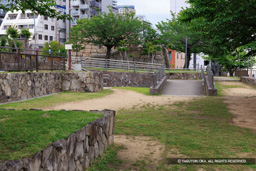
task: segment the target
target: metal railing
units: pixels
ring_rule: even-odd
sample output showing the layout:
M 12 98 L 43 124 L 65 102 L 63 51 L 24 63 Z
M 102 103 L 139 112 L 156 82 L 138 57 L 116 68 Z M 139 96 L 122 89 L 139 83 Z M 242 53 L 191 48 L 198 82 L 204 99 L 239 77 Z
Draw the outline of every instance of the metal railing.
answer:
M 42 70 L 65 70 L 65 54 L 63 53 L 53 53 L 49 54 L 49 52 L 42 51 L 38 50 L 24 49 L 18 49 L 7 47 L 1 47 L 0 45 L 0 70 L 3 71 L 30 71 L 37 70 L 35 71 Z
M 164 65 L 163 65 L 159 68 L 157 68 L 153 75 L 153 88 L 157 87 L 158 83 L 163 79 L 165 74 L 164 71 Z
M 72 64 L 81 64 L 82 66 L 82 68 L 93 69 L 97 69 L 114 70 L 123 70 L 131 72 L 153 72 L 157 70 L 158 68 L 162 67 L 162 64 L 141 62 L 127 61 L 122 60 L 104 59 L 100 58 L 82 57 L 72 57 Z

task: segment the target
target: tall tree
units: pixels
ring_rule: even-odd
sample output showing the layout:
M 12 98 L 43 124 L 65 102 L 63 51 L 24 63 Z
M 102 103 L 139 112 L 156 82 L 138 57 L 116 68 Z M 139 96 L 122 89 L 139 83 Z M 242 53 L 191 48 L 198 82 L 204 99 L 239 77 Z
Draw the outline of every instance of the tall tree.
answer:
M 150 26 L 149 26 L 144 33 L 144 39 L 143 50 L 143 54 L 148 55 L 148 56 L 152 63 L 154 63 L 155 57 L 157 52 L 161 50 L 162 49 L 161 44 L 161 40 L 160 42 L 159 37 L 155 29 L 154 29 Z
M 237 0 L 191 0 L 186 1 L 190 3 L 190 7 L 184 10 L 181 15 L 181 22 L 189 22 L 195 19 L 199 19 L 203 18 L 203 22 L 199 25 L 202 27 L 207 28 L 207 32 L 210 34 L 205 35 L 212 41 L 213 41 L 215 46 L 225 46 L 228 50 L 233 51 L 237 48 L 255 41 L 256 27 L 256 5 L 255 0 L 243 0 L 245 1 Z M 252 53 L 256 54 L 256 49 Z
M 8 11 L 21 10 L 24 14 L 26 10 L 31 10 L 31 11 L 41 15 L 47 16 L 52 18 L 63 19 L 68 18 L 66 19 L 71 19 L 71 17 L 69 15 L 65 14 L 61 14 L 56 10 L 52 7 L 54 7 L 58 4 L 56 4 L 56 0 L 8 0 L 8 1 L 7 5 L 0 4 L 0 8 L 6 10 L 4 11 Z
M 189 23 L 181 23 L 173 13 L 172 14 L 172 19 L 167 21 L 168 22 L 163 22 L 159 23 L 156 25 L 161 34 L 160 35 L 160 39 L 161 39 L 163 44 L 164 44 L 170 48 L 178 51 L 187 52 L 187 59 L 184 67 L 188 68 L 190 60 L 191 60 L 191 54 L 201 52 L 202 50 L 206 45 L 203 41 L 202 39 L 202 35 L 205 34 L 202 29 L 203 28 L 197 27 L 195 26 L 201 23 L 200 22 L 199 20 L 193 20 Z
M 100 14 L 96 16 L 89 19 L 85 18 L 78 21 L 78 25 L 81 29 L 82 33 L 82 36 L 87 43 L 92 43 L 95 45 L 105 46 L 107 48 L 106 59 L 109 59 L 111 55 L 111 50 L 113 47 L 117 47 L 121 40 L 129 40 L 133 39 L 139 35 L 143 29 L 143 25 L 141 21 L 137 18 L 135 18 L 135 13 L 115 14 L 110 8 L 109 13 L 102 12 L 101 14 Z

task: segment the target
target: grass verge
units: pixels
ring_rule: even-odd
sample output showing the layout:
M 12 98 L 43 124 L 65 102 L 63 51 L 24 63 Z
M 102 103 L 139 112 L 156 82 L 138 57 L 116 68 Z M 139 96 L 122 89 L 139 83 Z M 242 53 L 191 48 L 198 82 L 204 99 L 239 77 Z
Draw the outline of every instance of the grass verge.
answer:
M 57 140 L 61 139 L 66 138 L 72 133 L 80 129 L 88 123 L 97 119 L 104 115 L 100 114 L 94 114 L 89 112 L 77 111 L 20 111 L 0 110 L 0 162 L 4 160 L 14 160 L 19 159 L 23 157 L 27 157 L 38 152 Z
M 146 87 L 112 87 L 115 89 L 119 89 L 128 90 L 135 91 L 135 92 L 144 94 L 148 96 L 150 95 L 149 91 L 150 93 L 150 89 Z
M 166 148 L 164 156 L 168 159 L 168 154 L 172 148 L 178 149 L 180 153 L 186 156 L 191 157 L 217 158 L 224 157 L 230 158 L 235 157 L 240 157 L 246 155 L 246 157 L 251 157 L 256 154 L 256 143 L 255 145 L 256 134 L 249 129 L 237 127 L 238 126 L 231 125 L 232 116 L 221 98 L 206 97 L 206 98 L 192 101 L 187 104 L 182 102 L 174 105 L 164 106 L 158 106 L 146 105 L 142 108 L 138 109 L 124 110 L 119 111 L 119 113 L 116 117 L 116 124 L 115 133 L 136 136 L 149 136 L 165 144 Z M 249 166 L 239 165 L 200 165 L 200 168 L 203 168 L 207 170 L 215 168 L 230 170 L 234 169 L 247 170 L 250 168 L 256 169 L 254 165 Z M 189 165 L 178 165 L 166 166 L 162 163 L 161 169 L 176 169 L 178 170 L 184 168 L 190 170 L 198 169 L 199 166 Z
M 63 92 L 56 94 L 44 97 L 23 101 L 11 103 L 0 105 L 0 108 L 13 109 L 20 110 L 24 109 L 37 108 L 43 108 L 57 105 L 58 104 L 64 103 L 90 99 L 102 97 L 108 95 L 112 93 L 114 91 L 107 89 L 102 90 L 104 91 L 93 93 L 85 93 L 67 92 Z

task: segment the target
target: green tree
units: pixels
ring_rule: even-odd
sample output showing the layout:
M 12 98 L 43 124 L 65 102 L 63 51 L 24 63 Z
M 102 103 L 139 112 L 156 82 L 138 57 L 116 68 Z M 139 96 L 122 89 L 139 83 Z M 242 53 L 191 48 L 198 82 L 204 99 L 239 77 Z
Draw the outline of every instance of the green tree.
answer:
M 45 45 L 42 49 L 41 55 L 51 55 L 49 54 L 56 56 L 59 54 L 59 42 L 55 41 L 51 41 L 50 44 L 51 53 L 49 53 L 49 43 L 47 42 L 45 42 Z M 64 53 L 66 54 L 65 46 L 64 45 L 60 45 L 60 53 Z
M 187 58 L 184 68 L 188 68 L 192 53 L 198 53 L 203 51 L 203 49 L 208 45 L 203 41 L 202 37 L 205 33 L 202 29 L 202 28 L 196 26 L 202 21 L 198 20 L 191 20 L 191 22 L 187 23 L 181 23 L 173 13 L 172 14 L 172 19 L 165 22 L 158 23 L 156 26 L 160 32 L 160 40 L 161 38 L 163 44 L 167 46 L 168 46 L 168 48 L 183 52 L 187 52 Z
M 142 23 L 139 19 L 134 17 L 135 13 L 116 14 L 110 9 L 109 13 L 102 12 L 102 13 L 96 16 L 89 19 L 85 18 L 78 21 L 78 25 L 81 29 L 82 33 L 82 36 L 87 43 L 93 43 L 94 45 L 105 46 L 107 49 L 106 58 L 109 59 L 111 55 L 111 50 L 113 47 L 117 47 L 121 40 L 127 40 L 129 41 L 133 39 L 138 36 L 141 32 L 143 28 L 143 24 Z
M 21 49 L 23 44 L 22 42 L 17 40 L 18 37 L 19 39 L 20 34 L 19 36 L 19 32 L 18 29 L 13 26 L 14 27 L 9 27 L 6 32 L 7 39 L 9 46 L 16 49 L 19 48 Z M 15 51 L 17 50 L 12 50 Z
M 25 49 L 29 48 L 28 47 L 28 43 L 27 45 L 28 42 L 29 37 L 30 38 L 32 34 L 29 30 L 30 29 L 21 29 L 21 35 L 25 37 Z
M 35 13 L 45 16 L 52 17 L 50 18 L 64 19 L 66 18 L 71 19 L 71 17 L 69 15 L 65 14 L 61 14 L 56 10 L 53 7 L 57 5 L 56 2 L 56 0 L 8 0 L 8 1 L 7 5 L 0 4 L 0 8 L 6 10 L 4 11 L 8 11 L 21 10 L 24 14 L 26 10 L 30 10 Z
M 144 33 L 144 39 L 143 50 L 143 54 L 147 54 L 149 59 L 150 59 L 153 64 L 155 59 L 156 53 L 156 52 L 160 51 L 162 49 L 161 45 L 161 41 L 160 41 L 158 36 L 156 30 L 154 29 L 150 26 L 149 26 Z
M 231 51 L 233 51 L 237 48 L 251 43 L 253 41 L 255 45 L 256 23 L 256 7 L 255 0 L 247 0 L 243 1 L 239 0 L 213 0 L 209 1 L 203 0 L 189 0 L 186 2 L 190 3 L 190 7 L 184 10 L 181 14 L 181 21 L 186 23 L 191 21 L 195 19 L 203 19 L 203 22 L 200 23 L 200 27 L 202 27 L 206 29 L 208 33 L 205 37 L 212 41 L 214 46 L 220 46 L 225 47 Z M 255 55 L 256 49 L 252 51 Z
M 85 42 L 83 37 L 82 36 L 82 29 L 79 27 L 82 25 L 77 25 L 79 26 L 75 26 L 71 28 L 71 36 L 72 50 L 76 52 L 76 56 L 78 56 L 77 54 L 80 50 L 85 49 L 84 45 L 84 41 Z

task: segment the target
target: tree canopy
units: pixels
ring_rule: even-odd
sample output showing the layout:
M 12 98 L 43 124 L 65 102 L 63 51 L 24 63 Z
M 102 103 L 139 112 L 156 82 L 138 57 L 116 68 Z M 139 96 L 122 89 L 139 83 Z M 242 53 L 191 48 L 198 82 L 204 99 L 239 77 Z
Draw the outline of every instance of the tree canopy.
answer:
M 113 47 L 117 47 L 122 40 L 130 41 L 134 40 L 135 42 L 139 36 L 139 35 L 143 29 L 143 23 L 137 18 L 135 18 L 135 13 L 115 14 L 111 9 L 109 13 L 102 12 L 101 14 L 100 14 L 89 19 L 87 18 L 82 19 L 77 22 L 78 23 L 77 28 L 78 26 L 81 31 L 82 35 L 81 35 L 87 43 L 91 43 L 95 45 L 104 46 L 108 49 L 107 50 L 106 58 L 109 59 L 111 54 L 111 50 Z
M 186 63 L 184 67 L 188 68 L 192 53 L 198 53 L 203 51 L 203 49 L 207 47 L 207 44 L 203 42 L 202 35 L 205 34 L 202 28 L 196 26 L 202 21 L 198 20 L 192 20 L 191 22 L 187 23 L 181 23 L 176 16 L 172 13 L 172 18 L 171 20 L 167 20 L 167 22 L 162 21 L 156 25 L 161 34 L 160 33 L 160 38 L 163 44 L 164 44 L 169 47 L 168 48 L 179 51 L 186 52 L 187 50 L 187 58 Z
M 203 22 L 199 25 L 207 30 L 208 34 L 207 33 L 208 38 L 212 40 L 216 46 L 225 46 L 228 50 L 233 51 L 237 48 L 255 41 L 256 27 L 256 5 L 255 0 L 247 0 L 243 1 L 239 0 L 213 0 L 209 1 L 203 0 L 190 0 L 186 1 L 192 6 L 182 11 L 181 18 L 181 22 L 189 22 L 195 19 L 203 19 Z M 256 53 L 256 48 L 251 52 Z
M 26 10 L 31 10 L 31 11 L 41 15 L 50 17 L 52 18 L 63 19 L 68 18 L 66 19 L 71 19 L 71 17 L 69 15 L 65 14 L 61 14 L 55 9 L 54 8 L 57 4 L 56 5 L 56 0 L 16 0 L 8 0 L 7 4 L 6 5 L 0 4 L 0 8 L 6 10 L 4 11 L 8 11 L 21 10 L 24 14 Z

